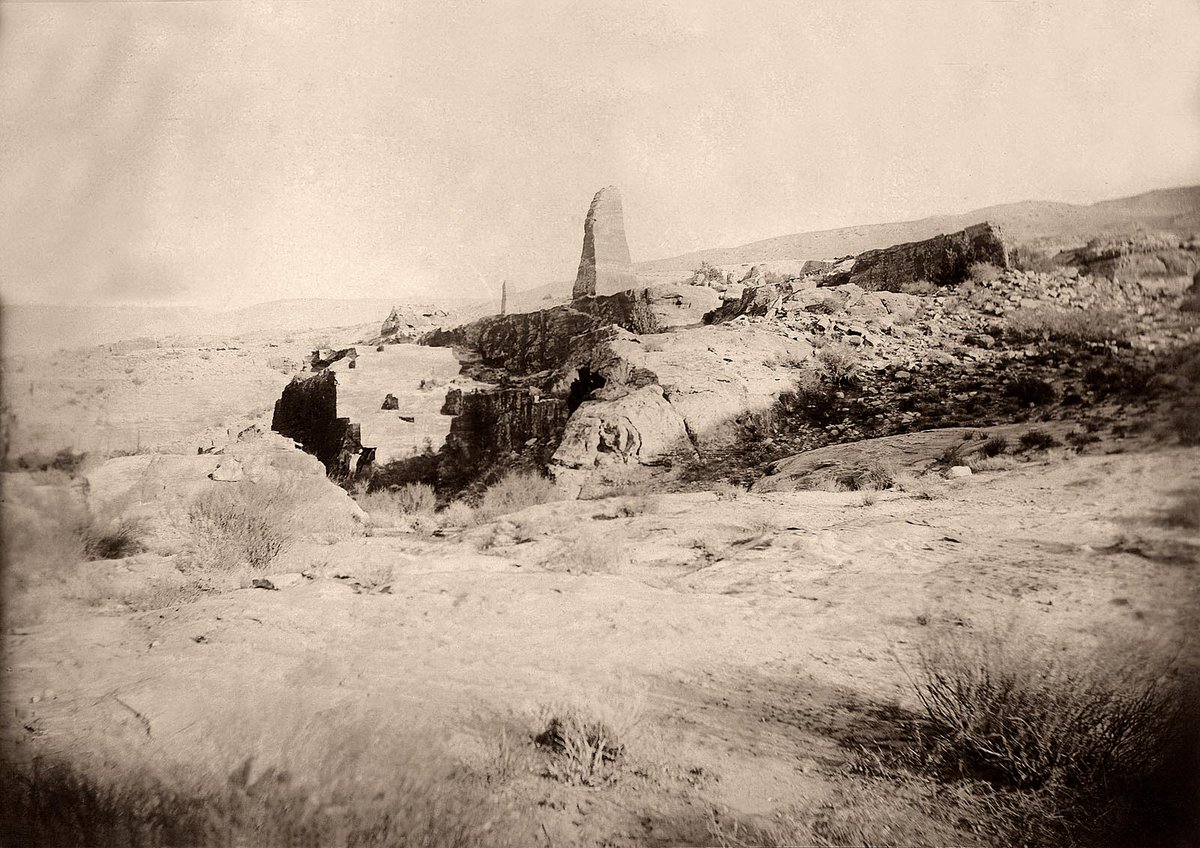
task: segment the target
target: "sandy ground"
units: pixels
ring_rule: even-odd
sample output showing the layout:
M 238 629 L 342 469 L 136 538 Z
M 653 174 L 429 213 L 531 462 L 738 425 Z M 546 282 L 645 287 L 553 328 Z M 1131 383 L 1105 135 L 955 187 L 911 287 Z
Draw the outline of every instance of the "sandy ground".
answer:
M 487 771 L 499 727 L 528 752 L 539 706 L 574 700 L 639 717 L 629 747 L 637 766 L 613 785 L 596 789 L 569 787 L 522 767 L 505 785 L 553 844 L 701 844 L 708 815 L 769 816 L 783 810 L 827 810 L 857 803 L 842 737 L 881 705 L 916 706 L 903 671 L 916 646 L 941 634 L 1013 634 L 1086 656 L 1149 642 L 1188 659 L 1199 598 L 1197 534 L 1162 526 L 1161 513 L 1183 489 L 1200 485 L 1200 448 L 1164 448 L 1138 453 L 1041 456 L 1012 468 L 946 481 L 931 477 L 926 492 L 650 495 L 541 505 L 444 538 L 402 534 L 296 546 L 274 564 L 281 590 L 244 589 L 145 612 L 62 604 L 45 622 L 6 634 L 9 737 L 48 751 L 223 769 L 249 751 L 275 758 L 297 757 L 357 723 L 418 728 L 463 761 Z M 919 825 L 934 845 L 965 838 L 943 822 Z M 94 566 L 148 573 L 166 566 L 154 557 Z

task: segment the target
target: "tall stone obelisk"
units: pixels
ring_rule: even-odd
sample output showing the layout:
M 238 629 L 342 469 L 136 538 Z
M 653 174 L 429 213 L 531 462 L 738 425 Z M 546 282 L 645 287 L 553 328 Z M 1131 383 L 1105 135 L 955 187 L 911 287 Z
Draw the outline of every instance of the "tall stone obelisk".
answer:
M 608 294 L 637 287 L 638 279 L 633 270 L 624 228 L 622 201 L 618 189 L 613 185 L 597 191 L 585 219 L 583 249 L 572 293 L 573 299 L 599 294 Z

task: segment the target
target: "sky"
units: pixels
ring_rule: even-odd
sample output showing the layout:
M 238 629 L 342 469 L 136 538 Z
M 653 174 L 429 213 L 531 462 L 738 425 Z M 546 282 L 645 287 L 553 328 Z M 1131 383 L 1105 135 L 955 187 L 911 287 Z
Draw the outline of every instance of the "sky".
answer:
M 617 0 L 518 2 L 514 0 L 33 0 L 0 0 L 0 298 L 14 302 L 235 306 L 294 297 L 467 297 L 574 278 L 587 206 L 597 188 L 614 183 L 623 193 L 628 241 L 635 262 L 810 230 L 923 217 L 1027 199 L 1087 202 L 1200 182 L 1200 2 L 1193 0 Z

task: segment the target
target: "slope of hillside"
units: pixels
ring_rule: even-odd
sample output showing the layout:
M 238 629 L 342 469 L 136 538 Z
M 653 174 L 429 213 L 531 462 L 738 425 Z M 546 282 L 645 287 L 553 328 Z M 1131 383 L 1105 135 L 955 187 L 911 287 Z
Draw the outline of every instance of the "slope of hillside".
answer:
M 703 261 L 719 266 L 740 265 L 774 261 L 836 258 L 901 243 L 926 239 L 987 220 L 1001 225 L 1007 238 L 1018 243 L 1040 242 L 1064 248 L 1098 235 L 1139 229 L 1176 231 L 1186 233 L 1200 230 L 1200 185 L 1163 190 L 1084 206 L 1064 203 L 1030 201 L 992 206 L 960 214 L 934 216 L 914 221 L 859 226 L 782 236 L 733 247 L 708 249 L 669 258 L 637 263 L 638 275 L 646 282 L 664 282 L 684 277 Z

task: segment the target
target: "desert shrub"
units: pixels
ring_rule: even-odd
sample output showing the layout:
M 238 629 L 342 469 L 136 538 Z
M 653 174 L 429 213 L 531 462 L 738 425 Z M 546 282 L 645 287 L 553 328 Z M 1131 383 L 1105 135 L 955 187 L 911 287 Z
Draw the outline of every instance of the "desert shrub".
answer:
M 1101 399 L 1114 395 L 1127 394 L 1141 395 L 1145 393 L 1147 385 L 1152 375 L 1145 370 L 1131 363 L 1118 361 L 1110 361 L 1087 368 L 1084 375 L 1084 385 Z
M 838 387 L 852 387 L 858 384 L 860 365 L 859 355 L 847 345 L 839 344 L 828 344 L 818 352 L 818 359 L 824 369 L 826 381 L 831 385 Z
M 0 773 L 0 844 L 62 848 L 105 846 L 257 846 L 268 848 L 301 845 L 354 846 L 421 845 L 430 848 L 467 848 L 471 846 L 528 844 L 514 835 L 515 827 L 496 824 L 495 804 L 470 784 L 453 777 L 401 770 L 391 782 L 366 796 L 345 788 L 315 790 L 280 769 L 268 768 L 256 774 L 249 759 L 222 781 L 213 777 L 167 777 L 143 769 L 101 772 L 65 762 L 37 759 Z
M 993 436 L 985 441 L 981 447 L 981 451 L 985 457 L 992 458 L 1004 453 L 1008 448 L 1009 444 L 1007 438 L 1003 436 Z
M 619 541 L 608 539 L 585 538 L 574 541 L 564 552 L 562 562 L 567 571 L 576 574 L 603 574 L 615 572 L 624 559 L 625 551 Z M 629 514 L 621 517 L 631 517 Z
M 548 770 L 551 776 L 571 784 L 590 786 L 602 785 L 616 780 L 622 760 L 627 757 L 630 738 L 640 718 L 641 702 L 607 699 L 604 703 L 590 705 L 566 704 L 543 707 L 540 722 L 541 729 L 534 737 L 534 743 L 553 754 Z
M 468 504 L 461 501 L 454 501 L 447 505 L 445 509 L 437 513 L 438 521 L 442 526 L 459 528 L 471 526 L 476 522 L 475 509 Z
M 207 491 L 196 497 L 189 506 L 188 515 L 190 531 L 189 559 L 192 567 L 202 570 L 231 571 L 240 566 L 246 566 L 255 571 L 265 570 L 274 559 L 288 547 L 297 535 L 299 500 L 293 484 L 285 479 L 272 483 L 241 483 L 224 485 Z
M 1112 829 L 1121 815 L 1130 813 L 1128 800 L 1158 774 L 1173 753 L 1182 716 L 1182 691 L 1172 678 L 1168 667 L 1108 648 L 1093 659 L 1073 658 L 1047 640 L 1017 637 L 1013 634 L 964 635 L 933 637 L 918 650 L 917 664 L 909 679 L 925 715 L 916 753 L 920 765 L 942 779 L 989 787 L 989 808 L 1015 844 L 1075 845 L 1083 837 Z
M 851 491 L 876 491 L 891 488 L 895 481 L 895 470 L 887 464 L 876 460 L 869 460 L 840 475 L 837 481 L 840 488 Z
M 1072 310 L 1048 307 L 1020 308 L 1008 315 L 1005 327 L 1006 335 L 1019 342 L 1042 340 L 1076 344 L 1108 342 L 1124 340 L 1126 336 L 1124 315 L 1116 311 L 1095 309 Z
M 1013 247 L 1009 252 L 1009 258 L 1011 266 L 1018 270 L 1028 272 L 1048 273 L 1056 271 L 1059 267 L 1052 257 L 1043 252 L 1027 247 Z
M 1061 443 L 1054 436 L 1040 429 L 1031 429 L 1020 436 L 1019 441 L 1020 447 L 1025 450 L 1044 450 L 1061 445 Z
M 916 296 L 932 296 L 938 292 L 938 286 L 928 280 L 920 280 L 902 283 L 899 287 L 899 292 Z
M 1164 522 L 1167 526 L 1172 527 L 1193 530 L 1200 530 L 1200 489 L 1182 493 L 1173 505 L 1168 508 L 1164 516 Z
M 359 506 L 371 515 L 374 523 L 382 523 L 402 517 L 432 514 L 437 504 L 437 499 L 432 486 L 422 483 L 410 483 L 384 490 L 377 490 L 355 496 Z
M 1173 418 L 1173 425 L 1181 445 L 1188 446 L 1200 445 L 1200 410 L 1192 409 L 1178 411 Z
M 1002 271 L 999 267 L 989 262 L 976 262 L 971 264 L 968 273 L 970 280 L 977 282 L 992 282 L 997 280 L 1001 277 Z
M 88 560 L 99 560 L 118 559 L 130 556 L 142 550 L 141 537 L 143 529 L 140 521 L 125 517 L 117 517 L 109 519 L 98 518 L 89 514 L 88 519 L 76 526 L 75 531 L 79 536 L 85 556 Z
M 718 268 L 706 261 L 702 261 L 700 267 L 692 271 L 693 279 L 703 284 L 716 283 L 723 283 L 726 278 L 724 273 Z
M 536 505 L 558 500 L 560 495 L 552 480 L 537 473 L 517 471 L 508 473 L 485 490 L 476 510 L 478 521 L 489 521 L 499 516 L 518 511 Z
M 1200 313 L 1200 294 L 1192 294 L 1184 297 L 1180 302 L 1179 309 L 1181 312 L 1192 313 Z
M 1008 383 L 1005 389 L 1007 395 L 1014 398 L 1023 405 L 1030 406 L 1040 406 L 1053 402 L 1056 397 L 1056 390 L 1049 382 L 1028 376 L 1020 376 Z

